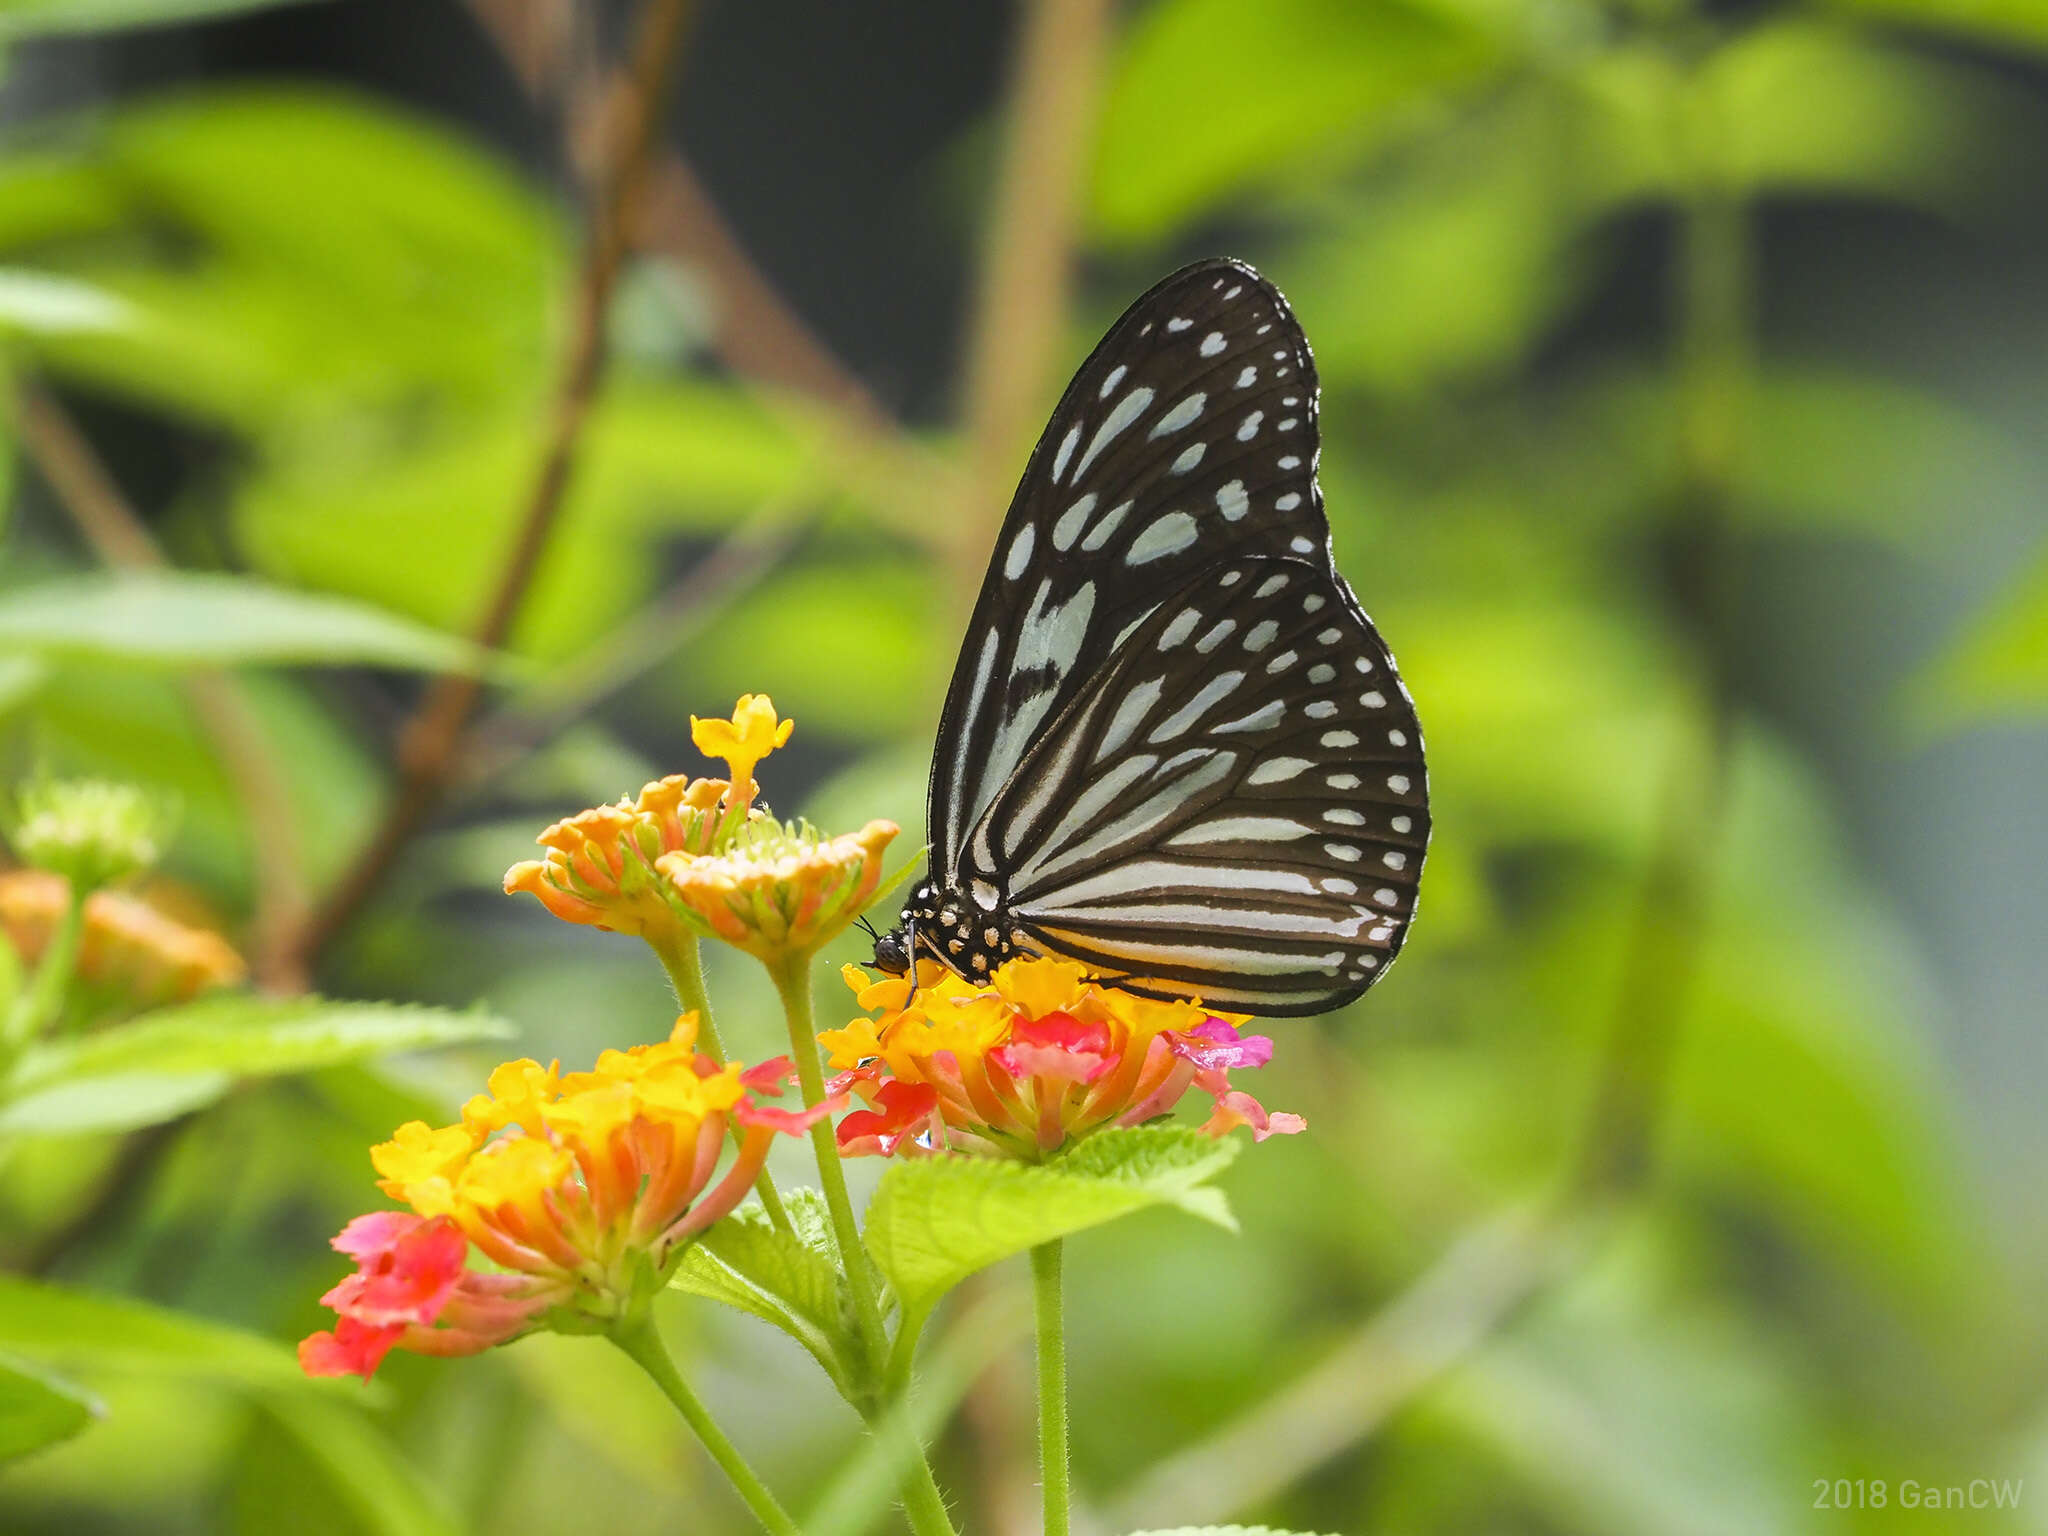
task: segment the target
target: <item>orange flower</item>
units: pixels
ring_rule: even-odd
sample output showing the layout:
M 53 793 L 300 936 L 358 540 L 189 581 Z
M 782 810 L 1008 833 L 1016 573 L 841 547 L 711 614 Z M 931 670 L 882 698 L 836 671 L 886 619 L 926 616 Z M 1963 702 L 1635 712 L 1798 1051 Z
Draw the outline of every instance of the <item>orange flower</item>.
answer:
M 247 970 L 242 957 L 218 933 L 177 922 L 140 897 L 102 888 L 87 898 L 77 974 L 85 984 L 119 999 L 124 1006 L 138 1010 L 188 999 L 204 991 L 241 982 Z M 67 905 L 67 883 L 62 876 L 39 870 L 0 871 L 0 926 L 24 963 L 33 966 L 50 939 Z
M 550 826 L 536 839 L 549 850 L 543 859 L 515 863 L 503 879 L 506 893 L 530 892 L 560 919 L 647 938 L 656 944 L 684 932 L 667 898 L 665 882 L 655 873 L 655 863 L 667 853 L 706 854 L 727 840 L 748 815 L 726 805 L 731 786 L 725 781 L 671 776 L 645 785 L 636 800 L 593 808 Z
M 1230 1086 L 1229 1071 L 1264 1065 L 1272 1053 L 1270 1038 L 1240 1034 L 1244 1016 L 1214 1014 L 1194 1003 L 1148 1000 L 1089 979 L 1081 966 L 1053 958 L 1020 958 L 1004 963 L 985 984 L 969 983 L 933 961 L 920 962 L 916 976 L 874 981 L 854 966 L 844 972 L 862 1007 L 880 1014 L 819 1035 L 835 1067 L 848 1069 L 834 1089 L 854 1088 L 872 1107 L 844 1118 L 837 1131 L 845 1153 L 929 1153 L 947 1148 L 1041 1161 L 1099 1127 L 1142 1123 L 1171 1111 L 1191 1086 L 1209 1093 L 1216 1105 L 1203 1130 L 1213 1136 L 1249 1124 L 1257 1140 L 1305 1128 L 1299 1116 L 1269 1113 L 1251 1096 Z
M 602 1327 L 631 1317 L 658 1291 L 695 1234 L 735 1207 L 761 1172 L 774 1133 L 803 1131 L 844 1100 L 797 1112 L 759 1104 L 758 1095 L 780 1096 L 794 1070 L 786 1056 L 748 1069 L 696 1053 L 697 1016 L 685 1013 L 666 1042 L 604 1052 L 592 1071 L 566 1074 L 528 1059 L 501 1065 L 454 1125 L 437 1128 L 411 1121 L 371 1152 L 382 1190 L 412 1211 L 375 1213 L 350 1223 L 334 1246 L 358 1260 L 359 1270 L 322 1298 L 341 1320 L 301 1344 L 301 1363 L 310 1374 L 370 1374 L 391 1347 L 443 1355 L 475 1353 L 552 1321 L 570 1328 Z M 712 1179 L 732 1127 L 740 1127 L 739 1152 L 715 1187 Z M 471 1247 L 496 1267 L 485 1273 L 466 1268 Z

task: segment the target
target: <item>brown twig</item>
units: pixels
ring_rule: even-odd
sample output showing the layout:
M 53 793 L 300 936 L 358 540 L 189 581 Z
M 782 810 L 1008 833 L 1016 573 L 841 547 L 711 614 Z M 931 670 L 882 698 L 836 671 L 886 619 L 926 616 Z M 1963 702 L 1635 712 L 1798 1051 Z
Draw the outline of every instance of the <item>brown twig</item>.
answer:
M 712 345 L 723 363 L 741 376 L 806 397 L 830 409 L 848 436 L 875 444 L 900 439 L 898 425 L 859 378 L 818 338 L 751 258 L 684 155 L 666 147 L 652 157 L 637 202 L 627 218 L 627 237 L 636 248 L 663 255 L 689 268 L 708 284 L 714 298 Z M 474 14 L 537 102 L 547 98 L 549 81 L 558 73 L 566 39 L 551 33 L 547 45 L 536 46 L 534 18 L 519 0 L 469 0 Z M 569 131 L 573 143 L 587 140 L 588 133 L 573 123 Z
M 580 440 L 607 358 L 607 310 L 626 249 L 627 214 L 644 179 L 683 34 L 694 8 L 690 0 L 649 0 L 641 13 L 629 70 L 606 85 L 597 175 L 589 203 L 584 255 L 572 298 L 572 327 L 543 456 L 520 518 L 514 542 L 488 604 L 471 633 L 479 645 L 493 650 L 503 643 L 530 585 L 560 514 L 573 472 Z M 289 957 L 304 970 L 363 905 L 437 803 L 453 772 L 481 691 L 481 678 L 472 674 L 445 674 L 433 683 L 400 738 L 400 781 L 383 820 L 355 864 L 294 938 Z
M 986 230 L 966 371 L 967 462 L 959 517 L 952 519 L 953 591 L 971 604 L 1016 472 L 1019 451 L 1040 419 L 1062 343 L 1074 265 L 1082 174 L 1093 136 L 1110 10 L 1109 0 L 1030 0 L 1019 39 L 1001 175 Z
M 472 734 L 469 768 L 476 780 L 494 777 L 573 721 L 607 701 L 707 627 L 749 591 L 794 547 L 810 524 L 806 518 L 761 518 L 744 523 L 661 596 L 602 639 L 591 650 L 563 667 L 531 695 L 480 723 Z
M 308 896 L 300 873 L 298 827 L 288 781 L 262 723 L 236 678 L 216 669 L 194 669 L 179 679 L 189 705 L 248 809 L 255 900 L 250 942 L 255 976 L 265 986 L 291 991 L 295 980 L 278 966 L 281 940 L 304 919 Z M 23 379 L 16 384 L 16 429 L 28 454 L 62 506 L 102 560 L 109 565 L 134 569 L 165 569 L 165 557 L 72 418 L 55 398 L 32 382 Z

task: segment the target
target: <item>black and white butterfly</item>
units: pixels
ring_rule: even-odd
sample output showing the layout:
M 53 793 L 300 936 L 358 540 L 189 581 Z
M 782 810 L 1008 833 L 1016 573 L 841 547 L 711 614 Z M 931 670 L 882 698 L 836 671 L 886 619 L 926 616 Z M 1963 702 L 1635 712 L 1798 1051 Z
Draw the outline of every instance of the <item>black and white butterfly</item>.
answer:
M 1139 993 L 1264 1014 L 1312 1014 L 1340 1006 L 1368 988 L 1398 952 L 1409 926 L 1429 833 L 1424 753 L 1415 710 L 1387 648 L 1334 565 L 1317 474 L 1318 382 L 1308 342 L 1279 291 L 1246 264 L 1212 259 L 1176 272 L 1135 301 L 1077 372 L 1031 456 L 996 544 L 947 697 L 929 784 L 931 871 L 877 947 L 877 965 L 896 973 L 926 955 L 975 980 L 1014 953 L 1063 955 Z

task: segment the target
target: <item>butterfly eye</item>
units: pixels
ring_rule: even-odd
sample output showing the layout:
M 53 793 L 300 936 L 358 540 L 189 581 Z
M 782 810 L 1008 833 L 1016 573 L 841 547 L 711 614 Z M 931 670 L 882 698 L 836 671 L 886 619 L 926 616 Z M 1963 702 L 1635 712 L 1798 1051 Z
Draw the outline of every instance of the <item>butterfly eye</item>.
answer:
M 1355 996 L 1380 976 L 1406 936 L 1430 830 L 1421 731 L 1390 654 L 1335 567 L 1315 469 L 1318 453 L 1315 365 L 1306 339 L 1277 289 L 1242 263 L 1210 260 L 1177 272 L 1137 300 L 1081 367 L 1046 426 L 999 534 L 947 696 L 930 783 L 931 873 L 906 904 L 906 927 L 876 939 L 876 965 L 902 973 L 917 946 L 968 978 L 980 978 L 1017 948 L 1071 957 L 1129 989 L 1269 1014 L 1322 1012 Z

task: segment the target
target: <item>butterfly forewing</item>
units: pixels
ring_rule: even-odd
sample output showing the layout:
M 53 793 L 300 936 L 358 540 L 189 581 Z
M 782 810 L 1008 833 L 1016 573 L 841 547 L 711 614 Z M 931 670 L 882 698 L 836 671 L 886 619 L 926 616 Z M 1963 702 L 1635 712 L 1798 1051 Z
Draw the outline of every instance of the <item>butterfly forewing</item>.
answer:
M 1340 581 L 1318 561 L 1243 557 L 1209 568 L 1161 602 L 1024 758 L 970 837 L 961 873 L 1001 885 L 1027 943 L 1080 960 L 1142 991 L 1199 996 L 1218 1006 L 1271 1014 L 1324 1011 L 1365 989 L 1401 946 L 1428 834 L 1418 725 L 1386 651 Z
M 1247 266 L 1215 260 L 1179 271 L 1134 303 L 1080 368 L 1033 453 L 991 558 L 947 699 L 931 780 L 932 878 L 921 891 L 928 949 L 968 975 L 1015 948 L 1067 955 L 1135 990 L 1270 1014 L 1322 1012 L 1358 994 L 1384 970 L 1406 935 L 1429 831 L 1420 727 L 1391 657 L 1333 565 L 1317 479 L 1317 379 L 1307 343 L 1281 295 Z
M 1232 554 L 1265 553 L 1325 556 L 1327 530 L 1314 480 L 1316 380 L 1307 344 L 1280 294 L 1254 272 L 1234 262 L 1208 262 L 1170 276 L 1131 307 L 1081 367 L 1034 450 L 999 537 L 949 692 L 933 768 L 930 805 L 934 870 L 946 870 L 1037 732 L 1083 687 L 1129 628 L 1200 567 Z

